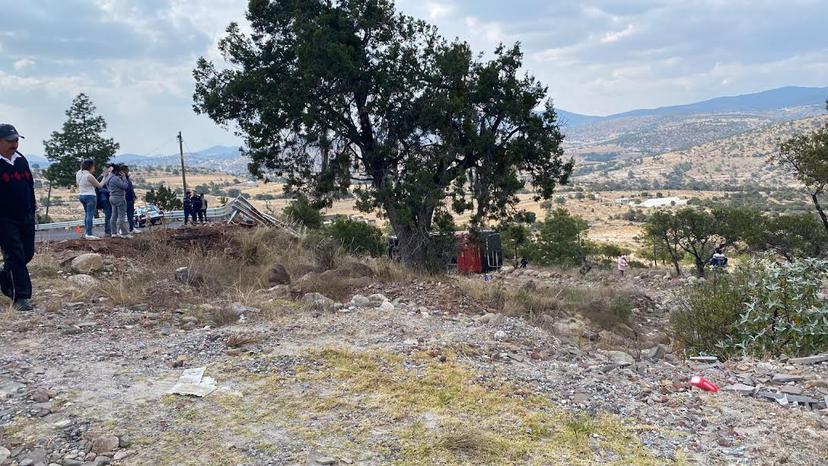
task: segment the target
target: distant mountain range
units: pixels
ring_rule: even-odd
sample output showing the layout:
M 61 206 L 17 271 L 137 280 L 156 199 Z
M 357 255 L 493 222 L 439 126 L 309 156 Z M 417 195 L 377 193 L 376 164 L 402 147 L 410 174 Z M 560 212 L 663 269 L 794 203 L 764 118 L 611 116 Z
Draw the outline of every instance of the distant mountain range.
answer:
M 623 163 L 627 160 L 684 150 L 711 142 L 757 131 L 764 131 L 784 123 L 826 115 L 825 102 L 828 97 L 828 87 L 785 87 L 761 92 L 737 96 L 720 97 L 690 104 L 647 109 L 641 109 L 605 116 L 592 116 L 558 110 L 561 125 L 566 138 L 564 143 L 567 155 L 574 156 L 581 170 L 605 170 L 606 164 Z M 213 169 L 240 175 L 248 173 L 249 158 L 241 157 L 237 146 L 214 146 L 197 152 L 185 154 L 185 164 L 190 167 Z M 137 166 L 180 166 L 179 154 L 152 156 L 136 154 L 118 154 L 114 161 Z M 50 163 L 40 156 L 28 155 L 30 161 L 43 167 Z
M 585 115 L 566 111 L 562 109 L 557 111 L 562 125 L 572 127 L 612 120 L 633 117 L 658 117 L 697 114 L 730 113 L 754 113 L 769 112 L 785 108 L 815 106 L 824 108 L 828 92 L 828 87 L 798 87 L 790 86 L 744 95 L 720 97 L 690 104 L 662 107 L 650 109 L 640 109 L 604 116 Z

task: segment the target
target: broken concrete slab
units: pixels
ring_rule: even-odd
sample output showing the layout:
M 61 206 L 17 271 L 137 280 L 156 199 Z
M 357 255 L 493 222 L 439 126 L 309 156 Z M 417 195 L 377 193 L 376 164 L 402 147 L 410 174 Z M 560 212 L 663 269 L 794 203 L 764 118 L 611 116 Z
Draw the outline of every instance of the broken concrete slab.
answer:
M 190 395 L 199 397 L 203 397 L 213 392 L 216 388 L 215 380 L 209 377 L 203 377 L 206 367 L 200 367 L 198 368 L 186 369 L 179 378 L 178 382 L 170 389 L 169 394 Z
M 729 385 L 722 388 L 723 391 L 733 391 L 741 395 L 746 395 L 744 396 L 752 395 L 756 391 L 756 387 L 740 383 L 736 383 L 738 384 Z
M 688 358 L 692 361 L 699 362 L 711 363 L 715 363 L 718 362 L 718 357 L 714 356 L 695 356 Z
M 772 383 L 783 384 L 781 383 L 798 382 L 803 380 L 803 376 L 798 375 L 784 374 L 774 374 L 772 379 Z
M 788 362 L 792 364 L 805 365 L 811 365 L 820 363 L 824 362 L 828 362 L 828 353 L 816 355 L 806 357 L 796 358 L 789 359 Z

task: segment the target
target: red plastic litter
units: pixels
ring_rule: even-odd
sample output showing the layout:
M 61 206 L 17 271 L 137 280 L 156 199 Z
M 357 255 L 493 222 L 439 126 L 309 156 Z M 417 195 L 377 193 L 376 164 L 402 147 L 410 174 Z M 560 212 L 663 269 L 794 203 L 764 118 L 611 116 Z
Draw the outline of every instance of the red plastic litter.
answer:
M 692 385 L 706 391 L 714 393 L 718 392 L 719 388 L 712 382 L 703 377 L 699 376 L 693 376 L 690 381 L 691 385 Z

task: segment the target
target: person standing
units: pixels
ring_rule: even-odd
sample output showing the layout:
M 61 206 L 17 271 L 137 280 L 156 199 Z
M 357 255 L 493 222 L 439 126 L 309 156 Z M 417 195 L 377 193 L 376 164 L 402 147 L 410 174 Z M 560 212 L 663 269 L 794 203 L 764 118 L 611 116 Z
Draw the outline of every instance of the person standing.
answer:
M 108 181 L 108 186 L 110 194 L 110 202 L 112 210 L 111 223 L 111 229 L 113 237 L 126 238 L 132 238 L 129 234 L 129 226 L 126 217 L 126 192 L 128 185 L 121 166 L 115 165 L 113 169 L 112 173 Z
M 135 204 L 136 196 L 133 184 L 129 175 L 129 167 L 126 165 L 122 165 L 121 168 L 128 185 L 126 192 L 126 212 L 129 229 L 129 233 L 140 233 L 143 231 L 134 226 Z
M 193 215 L 193 222 L 195 222 L 195 217 L 193 214 L 192 206 L 191 192 L 186 190 L 183 201 L 184 220 L 184 224 L 187 225 L 189 216 Z
M 627 259 L 624 255 L 623 255 L 618 258 L 617 267 L 618 270 L 622 278 L 625 274 L 625 272 L 629 266 Z
M 200 196 L 201 204 L 200 219 L 201 223 L 206 223 L 207 213 L 207 201 L 204 193 L 201 193 Z
M 112 237 L 111 226 L 111 222 L 112 212 L 110 200 L 110 193 L 108 183 L 112 175 L 115 164 L 109 164 L 107 169 L 102 178 L 100 183 L 101 187 L 98 191 L 98 208 L 103 210 L 105 215 L 104 222 L 104 237 Z
M 76 174 L 76 182 L 79 192 L 79 200 L 84 208 L 85 216 L 84 218 L 85 232 L 84 238 L 88 240 L 96 240 L 100 238 L 93 235 L 93 220 L 97 205 L 97 194 L 96 190 L 102 187 L 101 183 L 97 180 L 93 174 L 94 168 L 94 161 L 90 159 L 86 159 L 81 164 L 80 170 Z
M 12 299 L 14 308 L 19 311 L 28 311 L 34 309 L 29 302 L 32 295 L 32 285 L 27 265 L 34 256 L 36 202 L 35 198 L 33 177 L 28 163 L 25 157 L 17 151 L 21 136 L 12 124 L 0 124 L 0 200 L 0 247 L 3 253 L 3 267 L 0 271 L 0 288 L 5 295 Z
M 202 206 L 200 194 L 196 193 L 191 197 L 193 225 L 199 223 L 201 219 L 201 210 Z

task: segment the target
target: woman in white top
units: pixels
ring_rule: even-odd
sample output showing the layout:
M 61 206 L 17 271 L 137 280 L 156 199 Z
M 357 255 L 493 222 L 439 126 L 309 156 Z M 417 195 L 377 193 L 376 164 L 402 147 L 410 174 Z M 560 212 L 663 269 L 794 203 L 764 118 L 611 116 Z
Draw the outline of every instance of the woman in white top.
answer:
M 76 181 L 79 192 L 79 199 L 84 208 L 85 214 L 85 234 L 84 238 L 90 240 L 96 240 L 100 238 L 93 235 L 93 220 L 97 207 L 97 194 L 95 189 L 101 187 L 101 183 L 97 180 L 93 174 L 94 168 L 94 162 L 90 159 L 82 161 L 81 168 L 76 174 Z

